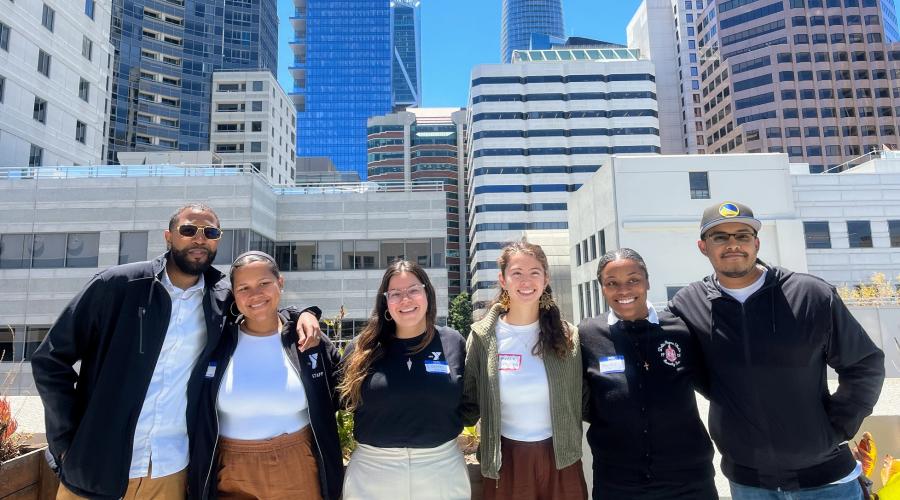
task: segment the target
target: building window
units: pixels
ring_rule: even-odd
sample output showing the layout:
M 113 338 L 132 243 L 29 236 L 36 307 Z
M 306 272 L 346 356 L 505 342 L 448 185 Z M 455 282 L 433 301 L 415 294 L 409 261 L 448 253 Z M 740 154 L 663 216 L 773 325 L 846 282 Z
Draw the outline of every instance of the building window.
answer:
M 147 260 L 148 238 L 148 231 L 139 231 L 135 232 L 120 232 L 118 264 L 124 264 L 143 261 Z
M 5 81 L 5 77 L 0 76 L 0 103 L 2 103 L 4 99 Z
M 710 199 L 710 194 L 708 178 L 708 172 L 689 172 L 690 195 L 692 199 Z
M 890 244 L 891 247 L 900 247 L 900 220 L 889 220 L 888 225 Z
M 681 286 L 667 286 L 666 289 L 667 296 L 667 300 L 672 300 L 678 291 L 685 287 Z
M 602 230 L 598 232 L 599 253 L 601 257 L 606 254 L 607 250 L 606 249 L 605 230 Z
M 262 101 L 252 101 L 252 105 L 251 110 L 254 112 L 261 112 L 262 110 Z
M 596 235 L 592 235 L 591 234 L 589 247 L 590 251 L 590 260 L 592 261 L 597 258 L 597 256 Z
M 254 132 L 261 132 L 262 130 L 262 122 L 260 121 L 252 121 L 251 124 L 251 131 Z
M 849 243 L 850 248 L 872 248 L 873 244 L 871 230 L 871 225 L 869 221 L 847 221 L 847 227 Z
M 51 8 L 45 4 L 43 6 L 42 21 L 42 25 L 50 31 L 52 32 L 54 31 L 55 11 Z
M 85 8 L 84 12 L 89 18 L 93 20 L 94 18 L 95 0 L 85 0 Z
M 808 249 L 826 249 L 831 248 L 831 243 L 829 225 L 827 221 L 813 221 L 815 222 L 804 221 L 803 223 L 806 247 Z
M 80 121 L 76 121 L 76 130 L 75 137 L 76 141 L 85 144 L 86 142 L 87 128 L 86 124 Z
M 93 43 L 91 39 L 86 36 L 83 36 L 82 53 L 83 57 L 90 61 L 92 60 L 92 55 Z
M 39 57 L 38 64 L 37 68 L 40 73 L 49 78 L 50 67 L 51 61 L 51 56 L 47 53 L 42 50 L 39 50 Z
M 254 92 L 258 92 L 263 91 L 263 82 L 261 81 L 253 81 L 252 84 L 252 89 Z
M 35 97 L 33 109 L 33 119 L 41 123 L 46 124 L 47 101 L 38 97 Z
M 7 51 L 9 50 L 9 44 L 10 30 L 9 26 L 5 25 L 4 23 L 0 22 L 0 49 Z
M 261 152 L 261 142 L 257 142 L 255 141 L 250 143 L 250 151 L 254 153 L 258 153 Z
M 576 260 L 576 265 L 578 266 L 582 265 L 582 261 L 581 246 L 580 244 L 576 244 L 575 246 Z
M 31 167 L 42 166 L 43 150 L 41 147 L 35 145 L 31 145 L 29 159 L 29 166 Z
M 84 102 L 89 102 L 89 93 L 90 85 L 88 81 L 82 78 L 81 77 L 79 84 L 79 96 Z

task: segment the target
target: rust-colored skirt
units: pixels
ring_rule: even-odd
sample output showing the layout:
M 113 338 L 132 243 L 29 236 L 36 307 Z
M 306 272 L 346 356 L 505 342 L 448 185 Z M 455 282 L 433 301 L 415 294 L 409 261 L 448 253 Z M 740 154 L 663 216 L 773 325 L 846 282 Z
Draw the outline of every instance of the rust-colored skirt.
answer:
M 239 440 L 220 437 L 219 441 L 220 455 L 220 466 L 218 474 L 218 495 L 220 499 L 237 500 L 322 500 L 317 463 L 313 452 L 311 428 L 307 426 L 299 431 L 264 440 Z
M 586 500 L 588 495 L 581 460 L 560 470 L 556 470 L 552 438 L 535 442 L 525 442 L 512 440 L 501 436 L 501 466 L 498 480 L 483 478 L 483 494 L 485 500 Z

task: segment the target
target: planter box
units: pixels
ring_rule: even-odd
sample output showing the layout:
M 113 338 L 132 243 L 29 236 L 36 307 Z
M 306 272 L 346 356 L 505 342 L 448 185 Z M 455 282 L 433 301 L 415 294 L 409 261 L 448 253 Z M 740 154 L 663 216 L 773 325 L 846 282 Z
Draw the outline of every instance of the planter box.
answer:
M 35 449 L 8 461 L 0 464 L 0 500 L 53 500 L 56 496 L 58 485 L 58 481 L 55 475 L 49 468 L 44 458 L 44 452 L 46 448 Z

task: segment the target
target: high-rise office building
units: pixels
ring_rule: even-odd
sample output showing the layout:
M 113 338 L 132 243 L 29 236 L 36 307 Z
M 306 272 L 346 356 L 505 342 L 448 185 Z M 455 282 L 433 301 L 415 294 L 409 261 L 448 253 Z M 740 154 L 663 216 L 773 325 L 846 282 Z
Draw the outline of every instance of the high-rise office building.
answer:
M 543 243 L 544 234 L 561 250 L 552 257 L 556 269 L 551 269 L 557 300 L 566 311 L 571 307 L 571 288 L 568 282 L 568 263 L 569 255 L 567 202 L 570 194 L 606 163 L 611 154 L 658 153 L 660 148 L 657 99 L 653 64 L 632 50 L 621 48 L 559 48 L 551 50 L 515 51 L 512 64 L 477 65 L 472 72 L 468 121 L 467 193 L 471 282 L 475 309 L 481 309 L 496 295 L 497 257 L 505 243 L 527 235 L 532 242 Z
M 465 190 L 465 133 L 466 111 L 458 108 L 411 108 L 411 110 L 368 119 L 368 180 L 375 182 L 403 182 L 411 188 L 417 184 L 441 182 L 446 193 L 447 247 L 448 289 L 451 298 L 467 290 L 467 273 L 466 266 L 467 244 Z
M 809 163 L 812 173 L 842 167 L 882 145 L 898 145 L 898 108 L 893 105 L 900 94 L 900 46 L 886 43 L 884 10 L 887 5 L 879 0 L 792 0 L 764 5 L 720 1 L 706 5 L 698 19 L 697 38 L 700 60 L 701 96 L 707 152 L 786 152 L 793 162 Z
M 106 130 L 110 44 L 109 40 L 110 10 L 108 1 L 82 0 L 20 0 L 15 2 L 4 2 L 0 12 L 0 166 L 83 165 L 101 163 L 106 140 Z
M 291 95 L 297 108 L 297 156 L 302 157 L 329 157 L 338 170 L 357 171 L 362 179 L 366 174 L 366 122 L 369 117 L 387 114 L 392 110 L 391 46 L 391 8 L 388 0 L 360 0 L 353 2 L 332 2 L 328 0 L 294 0 L 295 12 L 291 19 L 295 37 L 291 44 L 295 59 L 291 68 L 294 84 Z
M 213 71 L 225 69 L 253 70 L 262 69 L 275 73 L 277 69 L 277 0 L 136 0 L 113 0 L 112 42 L 115 48 L 108 159 L 113 164 L 119 151 L 210 150 L 210 110 Z
M 703 7 L 703 1 L 661 0 L 643 0 L 627 27 L 627 46 L 640 50 L 641 56 L 652 60 L 656 69 L 661 149 L 663 154 L 705 154 L 705 139 L 703 125 L 696 29 L 697 15 Z
M 512 51 L 529 49 L 532 35 L 548 35 L 559 39 L 564 37 L 564 25 L 561 0 L 503 0 L 502 5 L 501 32 L 501 61 L 505 63 L 511 62 Z
M 393 103 L 394 110 L 400 110 L 410 107 L 417 107 L 421 105 L 421 58 L 419 0 L 391 0 L 392 75 Z
M 898 28 L 898 22 L 896 10 L 895 0 L 881 0 L 880 5 L 886 41 L 891 43 L 900 41 L 900 28 Z

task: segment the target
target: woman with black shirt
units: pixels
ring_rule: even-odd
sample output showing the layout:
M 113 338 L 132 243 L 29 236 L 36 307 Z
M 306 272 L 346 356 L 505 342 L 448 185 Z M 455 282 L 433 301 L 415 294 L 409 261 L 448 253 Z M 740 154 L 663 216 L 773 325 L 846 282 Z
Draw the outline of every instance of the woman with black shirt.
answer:
M 463 337 L 453 329 L 435 325 L 437 311 L 435 291 L 425 271 L 417 263 L 401 260 L 391 265 L 384 274 L 368 324 L 361 334 L 348 345 L 342 360 L 342 381 L 339 390 L 344 403 L 354 414 L 354 437 L 358 443 L 346 471 L 343 500 L 403 500 L 422 499 L 461 500 L 470 498 L 470 487 L 464 459 L 455 439 L 463 429 L 460 409 L 465 351 Z
M 698 413 L 694 392 L 695 388 L 705 393 L 704 368 L 700 350 L 684 323 L 667 311 L 656 311 L 647 300 L 649 285 L 647 268 L 641 256 L 632 249 L 623 248 L 608 253 L 601 258 L 598 268 L 598 278 L 605 301 L 611 309 L 608 314 L 585 320 L 579 327 L 586 386 L 589 391 L 589 402 L 587 439 L 593 455 L 593 498 L 607 500 L 661 500 L 665 499 L 718 500 L 714 479 L 712 443 Z

